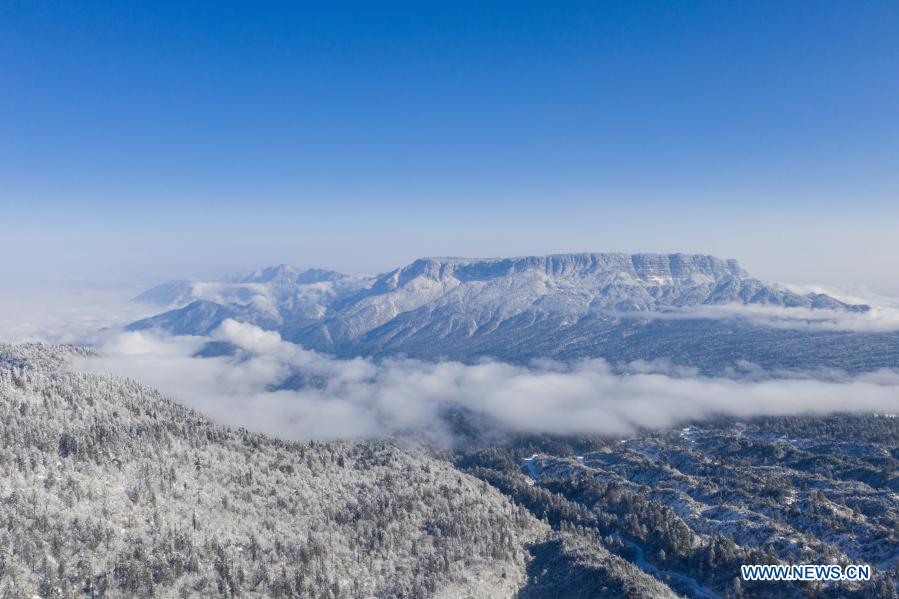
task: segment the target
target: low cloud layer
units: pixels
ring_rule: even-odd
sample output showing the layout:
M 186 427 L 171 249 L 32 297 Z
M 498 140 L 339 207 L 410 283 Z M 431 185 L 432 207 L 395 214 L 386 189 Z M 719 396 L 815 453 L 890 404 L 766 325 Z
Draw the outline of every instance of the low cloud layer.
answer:
M 689 420 L 721 415 L 742 417 L 843 411 L 899 413 L 899 371 L 885 370 L 852 377 L 833 374 L 826 380 L 799 377 L 752 379 L 698 377 L 690 370 L 669 368 L 662 364 L 633 363 L 622 371 L 601 360 L 588 360 L 567 365 L 546 361 L 525 367 L 493 362 L 467 365 L 456 362 L 431 363 L 396 359 L 377 362 L 367 359 L 337 360 L 281 340 L 278 334 L 229 320 L 212 337 L 240 348 L 234 356 L 194 357 L 210 338 L 161 336 L 146 332 L 108 334 L 101 345 L 102 356 L 79 361 L 72 368 L 131 376 L 162 390 L 220 422 L 245 427 L 291 439 L 327 439 L 373 437 L 409 432 L 421 433 L 446 442 L 451 438 L 441 414 L 448 408 L 464 408 L 487 418 L 508 431 L 626 435 L 640 428 L 664 428 Z M 284 389 L 285 382 L 304 383 L 301 389 Z
M 154 314 L 152 308 L 127 302 L 134 294 L 133 289 L 122 289 L 72 288 L 68 285 L 49 289 L 4 289 L 0 290 L 0 342 L 29 342 L 38 341 L 63 344 L 91 344 L 103 329 L 119 328 L 131 322 Z
M 724 304 L 722 305 L 702 305 L 679 309 L 674 308 L 664 311 L 618 312 L 614 314 L 621 318 L 635 318 L 649 320 L 687 320 L 702 319 L 717 320 L 740 319 L 754 326 L 793 330 L 872 333 L 890 332 L 899 331 L 899 309 L 886 305 L 873 306 L 867 312 L 852 312 L 824 309 L 814 309 L 757 304 Z

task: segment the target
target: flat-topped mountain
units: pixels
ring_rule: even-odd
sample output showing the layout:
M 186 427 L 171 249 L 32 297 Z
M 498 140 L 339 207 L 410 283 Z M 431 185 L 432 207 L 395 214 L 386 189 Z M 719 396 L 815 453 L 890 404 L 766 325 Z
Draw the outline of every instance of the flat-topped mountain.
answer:
M 722 332 L 733 339 L 758 328 L 739 320 L 716 324 L 698 309 L 708 306 L 768 306 L 852 313 L 868 311 L 868 306 L 849 304 L 823 294 L 801 294 L 753 278 L 734 261 L 707 255 L 584 253 L 495 259 L 425 258 L 375 277 L 357 277 L 318 269 L 300 270 L 281 265 L 213 282 L 172 282 L 150 290 L 135 300 L 168 305 L 174 309 L 130 325 L 131 330 L 156 328 L 176 334 L 208 335 L 229 318 L 254 324 L 310 348 L 342 355 L 405 355 L 424 358 L 448 357 L 466 360 L 484 355 L 521 362 L 536 357 L 566 358 L 593 356 L 621 359 L 672 357 L 700 363 L 690 352 L 678 353 L 685 343 L 720 341 Z M 726 350 L 714 359 L 756 361 L 752 352 Z M 768 331 L 776 336 L 789 338 L 792 331 Z M 793 355 L 798 338 L 787 342 Z
M 357 295 L 353 302 L 341 309 L 340 320 L 348 324 L 350 336 L 372 330 L 414 310 L 422 310 L 430 316 L 451 313 L 472 335 L 495 326 L 499 320 L 523 313 L 554 314 L 578 317 L 593 313 L 651 311 L 711 304 L 765 304 L 793 307 L 864 310 L 865 306 L 851 306 L 824 295 L 800 295 L 753 279 L 733 260 L 722 260 L 713 256 L 640 254 L 566 254 L 552 256 L 478 260 L 451 258 L 426 258 L 377 277 L 370 289 Z

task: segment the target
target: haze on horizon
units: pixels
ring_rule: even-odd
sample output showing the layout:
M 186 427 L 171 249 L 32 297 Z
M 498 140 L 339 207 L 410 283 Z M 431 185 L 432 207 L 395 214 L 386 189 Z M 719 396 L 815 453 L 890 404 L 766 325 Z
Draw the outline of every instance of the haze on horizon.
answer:
M 117 3 L 59 6 L 14 2 L 0 7 L 0 208 L 3 296 L 14 299 L 28 289 L 84 285 L 141 288 L 168 278 L 217 276 L 279 263 L 373 275 L 426 255 L 502 256 L 594 251 L 706 253 L 736 259 L 755 276 L 771 281 L 853 287 L 899 296 L 894 263 L 899 251 L 899 118 L 898 5 L 888 2 L 788 5 L 772 2 L 670 6 L 652 3 L 454 3 L 450 5 L 184 5 L 170 1 L 126 7 Z

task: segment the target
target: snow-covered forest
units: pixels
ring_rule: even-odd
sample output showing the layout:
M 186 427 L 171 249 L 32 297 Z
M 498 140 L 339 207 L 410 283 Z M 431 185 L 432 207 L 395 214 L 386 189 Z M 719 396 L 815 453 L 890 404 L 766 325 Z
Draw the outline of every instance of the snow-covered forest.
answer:
M 215 424 L 135 381 L 62 371 L 66 355 L 84 350 L 35 345 L 1 347 L 0 359 L 0 597 L 141 596 L 380 597 L 425 597 L 441 591 L 459 597 L 479 590 L 508 595 L 524 582 L 525 544 L 542 537 L 547 527 L 488 485 L 418 450 L 384 442 L 294 444 Z

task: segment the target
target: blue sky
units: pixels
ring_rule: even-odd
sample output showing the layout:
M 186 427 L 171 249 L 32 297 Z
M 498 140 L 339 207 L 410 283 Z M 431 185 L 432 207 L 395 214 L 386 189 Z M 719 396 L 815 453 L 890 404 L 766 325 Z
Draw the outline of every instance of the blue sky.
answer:
M 895 268 L 899 239 L 899 2 L 457 2 L 447 3 L 7 2 L 0 8 L 0 247 L 6 257 L 0 271 L 10 279 L 150 280 L 185 275 L 207 276 L 279 262 L 360 272 L 382 271 L 421 255 L 510 255 L 574 251 L 686 251 L 737 257 L 755 274 L 776 281 L 866 286 L 899 294 Z

